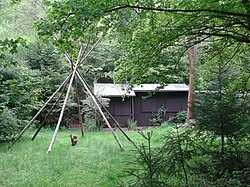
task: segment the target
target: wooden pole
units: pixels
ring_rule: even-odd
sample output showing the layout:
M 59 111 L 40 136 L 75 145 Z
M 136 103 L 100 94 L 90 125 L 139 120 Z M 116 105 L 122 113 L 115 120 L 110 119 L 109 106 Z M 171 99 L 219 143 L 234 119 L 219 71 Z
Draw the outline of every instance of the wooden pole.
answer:
M 83 137 L 84 136 L 84 132 L 83 121 L 81 113 L 80 102 L 78 91 L 77 82 L 76 78 L 74 76 L 74 83 L 75 83 L 74 85 L 75 97 L 78 109 L 78 113 L 79 123 L 81 129 L 81 133 Z M 76 64 L 78 64 L 83 53 L 83 51 L 82 53 L 83 48 L 81 45 L 77 60 Z M 70 62 L 72 67 L 73 67 L 74 63 L 73 65 L 73 61 L 68 61 Z M 86 48 L 83 50 L 86 50 L 87 46 Z
M 76 72 L 77 75 L 83 84 L 83 85 L 91 97 L 98 109 L 103 118 L 107 125 L 111 130 L 112 134 L 114 137 L 114 138 L 118 144 L 121 150 L 124 151 L 124 149 L 122 145 L 115 134 L 113 129 L 109 123 L 100 106 L 92 93 L 88 87 L 85 83 L 84 81 L 78 72 Z
M 74 88 L 75 86 L 75 95 L 78 108 L 78 110 L 79 124 L 81 129 L 81 133 L 83 137 L 84 135 L 84 130 L 83 121 L 81 113 L 80 102 L 78 91 L 77 82 L 75 78 L 74 80 L 75 84 Z
M 64 112 L 64 111 L 67 101 L 70 91 L 75 75 L 77 68 L 77 63 L 74 67 L 71 77 L 68 87 L 68 88 L 64 101 L 61 111 L 58 121 L 55 131 L 53 136 L 49 147 L 47 151 L 47 155 L 48 153 L 49 155 L 52 150 L 54 143 L 54 142 L 56 138 L 57 133 L 59 129 L 60 123 L 61 123 Z
M 78 59 L 82 59 L 83 57 L 83 56 L 87 50 L 88 47 L 90 43 L 90 41 L 89 39 L 82 53 L 81 54 L 80 58 Z
M 68 80 L 69 78 L 72 74 L 71 72 L 66 79 L 64 81 L 58 88 L 51 96 L 46 102 L 35 115 L 28 123 L 24 128 L 15 138 L 12 142 L 10 146 L 9 147 L 9 148 L 13 146 L 16 142 L 22 135 L 30 126 L 32 123 L 38 116 L 47 105 L 51 100 L 63 86 Z
M 88 40 L 88 42 L 83 51 L 83 47 L 81 46 L 78 56 L 76 64 L 77 67 L 85 60 L 92 51 L 97 45 L 100 41 L 101 39 L 100 37 L 93 47 L 89 50 L 85 56 L 82 55 L 86 52 L 86 51 L 90 42 L 90 40 Z M 80 125 L 82 136 L 84 135 L 83 119 L 82 119 L 80 106 L 79 93 L 78 95 L 77 83 L 75 79 L 75 94 L 77 102 L 78 108 L 79 123 Z M 73 62 L 66 51 L 65 50 L 64 55 L 68 61 L 71 65 L 72 69 L 73 67 Z
M 82 57 L 81 60 L 78 58 L 77 61 L 79 60 L 78 64 L 77 62 L 77 68 L 88 56 L 95 48 L 100 41 L 101 39 L 100 37 L 98 40 L 94 45 L 87 53 L 87 54 Z M 67 52 L 64 52 L 64 55 L 70 64 L 74 63 L 73 62 L 71 58 L 69 56 Z M 87 44 L 87 45 L 84 50 L 84 54 L 89 44 L 89 40 Z
M 124 135 L 127 139 L 129 141 L 133 143 L 134 143 L 123 130 L 119 124 L 116 120 L 111 114 L 108 110 L 98 99 L 90 88 L 88 84 L 87 83 L 87 82 L 81 74 L 77 71 L 81 77 L 82 79 L 83 80 L 90 91 L 95 98 L 99 105 L 106 111 L 109 116 L 114 122 L 119 129 Z
M 36 137 L 39 132 L 44 125 L 48 117 L 53 110 L 56 105 L 59 101 L 62 96 L 64 91 L 66 87 L 66 84 L 68 83 L 65 83 L 62 89 L 61 93 L 58 98 L 54 103 L 51 108 L 46 115 L 43 121 L 40 125 L 37 130 L 33 136 L 31 140 L 33 141 Z
M 81 53 L 80 57 L 77 58 L 80 59 L 84 57 L 82 57 L 83 55 L 86 51 L 89 45 L 90 41 L 89 39 L 85 47 Z M 71 64 L 73 61 L 70 57 L 68 53 L 67 53 L 65 50 L 64 55 L 69 63 Z
M 88 56 L 95 48 L 100 41 L 101 39 L 100 37 L 98 40 L 94 45 L 87 53 L 85 56 L 84 54 L 84 56 L 79 62 L 77 66 L 79 66 Z

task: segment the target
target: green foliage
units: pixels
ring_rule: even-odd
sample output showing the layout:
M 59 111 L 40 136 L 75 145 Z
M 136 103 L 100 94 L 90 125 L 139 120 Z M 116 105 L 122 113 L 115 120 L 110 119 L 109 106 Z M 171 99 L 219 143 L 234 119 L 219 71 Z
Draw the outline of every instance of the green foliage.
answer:
M 100 126 L 99 127 L 95 119 L 87 118 L 89 119 L 85 119 L 84 124 L 84 129 L 89 132 L 94 132 L 102 130 L 102 125 Z
M 136 119 L 135 121 L 131 120 L 128 120 L 127 125 L 128 123 L 128 130 L 136 130 L 136 128 L 138 125 Z
M 16 39 L 11 39 L 7 38 L 3 40 L 0 40 L 0 95 L 0 106 L 1 104 L 0 113 L 0 122 L 1 126 L 0 135 L 0 141 L 8 141 L 12 139 L 14 135 L 18 132 L 20 126 L 24 124 L 22 120 L 28 119 L 27 118 L 34 107 L 34 104 L 37 98 L 36 92 L 30 92 L 36 87 L 31 84 L 33 83 L 29 76 L 30 74 L 26 68 L 19 66 L 15 58 L 14 54 L 17 53 L 18 46 L 25 46 L 26 42 L 23 38 L 20 37 Z M 20 116 L 17 118 L 17 114 Z
M 98 45 L 90 54 L 79 68 L 80 71 L 90 85 L 91 85 L 96 82 L 103 82 L 107 83 L 108 82 L 112 82 L 112 76 L 109 72 L 113 71 L 114 69 L 114 62 L 118 59 L 122 52 L 115 46 L 115 42 L 109 42 L 108 40 L 104 39 L 103 39 Z M 93 46 L 91 46 L 91 44 L 88 48 L 88 50 Z
M 33 1 L 29 0 L 6 0 L 0 2 L 1 9 L 0 30 L 0 40 L 4 40 L 6 38 L 13 39 L 21 37 L 29 42 L 34 42 L 37 38 L 37 34 L 34 28 L 33 29 L 34 22 L 44 16 L 44 12 L 46 11 L 46 7 L 43 5 L 42 0 L 37 0 Z
M 203 143 L 211 147 L 203 146 L 202 154 L 209 159 L 206 161 L 207 169 L 199 171 L 215 186 L 222 186 L 227 184 L 234 185 L 238 183 L 240 187 L 246 185 L 241 179 L 237 178 L 234 174 L 242 170 L 249 170 L 250 165 L 247 157 L 249 156 L 248 146 L 246 146 L 245 142 L 250 133 L 248 128 L 250 123 L 249 112 L 249 69 L 249 63 L 246 64 L 245 58 L 238 59 L 238 62 L 233 62 L 231 56 L 228 57 L 221 54 L 219 58 L 215 58 L 209 63 L 202 65 L 200 72 L 207 81 L 203 84 L 207 91 L 197 94 L 197 102 L 195 107 L 196 115 L 196 119 L 197 137 L 201 137 Z M 250 53 L 244 52 L 248 55 Z
M 10 108 L 15 108 L 16 112 L 20 112 L 21 113 L 25 111 L 31 111 L 33 107 L 30 106 L 34 105 L 34 104 L 38 97 L 39 91 L 39 89 L 37 90 L 39 87 L 38 83 L 35 81 L 33 77 L 37 74 L 31 71 L 26 67 L 22 66 L 20 62 L 15 62 L 15 66 L 10 62 L 8 58 L 5 58 L 5 61 L 2 62 L 0 66 L 1 77 L 0 78 L 1 85 L 0 86 L 0 96 L 1 100 L 0 101 Z M 17 51 L 17 47 L 18 47 L 16 42 L 21 42 L 18 40 L 16 40 L 11 48 L 7 48 L 5 49 L 11 52 L 9 53 L 16 53 Z M 7 45 L 12 45 L 12 42 Z
M 6 107 L 1 107 L 0 112 L 0 142 L 7 141 L 11 140 L 16 133 L 17 133 L 19 129 L 18 120 L 14 112 L 9 109 Z
M 3 127 L 0 132 L 4 134 L 4 140 L 10 140 L 23 126 L 32 114 L 33 110 L 36 109 L 40 92 L 38 83 L 34 79 L 35 73 L 29 70 L 27 67 L 23 66 L 23 63 L 19 55 L 20 48 L 25 50 L 27 46 L 27 41 L 35 35 L 32 34 L 32 21 L 33 17 L 25 15 L 26 8 L 30 10 L 30 3 L 24 3 L 18 0 L 14 0 L 10 1 L 8 0 L 0 3 L 1 8 L 0 35 L 0 94 L 1 116 L 0 122 Z M 9 121 L 5 120 L 8 116 Z
M 157 146 L 154 146 L 152 136 L 154 132 L 140 132 L 141 135 L 146 142 L 147 143 L 135 144 L 134 143 L 133 158 L 126 164 L 130 165 L 124 170 L 132 179 L 128 186 L 147 186 L 151 187 L 160 186 L 184 186 L 188 186 L 189 167 L 188 163 L 192 158 L 193 149 L 193 145 L 190 140 L 189 135 L 185 133 L 180 133 L 178 129 L 173 129 L 172 127 L 172 131 L 167 131 L 163 139 L 161 136 L 161 144 Z
M 178 124 L 183 124 L 184 123 L 186 119 L 187 113 L 186 111 L 180 111 L 182 112 L 178 112 L 175 117 L 175 122 Z
M 11 110 L 16 114 L 18 114 L 18 121 L 19 125 L 24 125 L 22 124 L 26 121 L 25 120 L 29 119 L 32 114 L 33 110 L 36 109 L 37 105 L 39 102 L 38 100 L 40 92 L 39 91 L 39 85 L 35 82 L 34 82 L 32 78 L 33 74 L 26 68 L 25 68 L 18 65 L 16 67 L 12 66 L 6 67 L 0 67 L 0 71 L 2 76 L 0 79 L 0 100 L 1 106 L 3 106 L 7 107 Z
M 71 1 L 63 1 L 47 2 L 48 6 L 48 17 L 38 22 L 36 25 L 41 35 L 51 36 L 56 33 L 60 35 L 59 44 L 63 50 L 72 48 L 72 44 L 76 41 L 85 41 L 91 38 L 106 36 L 116 39 L 124 54 L 116 63 L 116 68 L 113 74 L 116 81 L 124 82 L 128 81 L 132 84 L 139 84 L 145 82 L 153 83 L 180 82 L 187 82 L 187 59 L 184 55 L 187 48 L 191 43 L 196 44 L 213 41 L 218 48 L 209 47 L 209 50 L 215 52 L 219 50 L 223 52 L 232 45 L 239 45 L 239 49 L 234 49 L 235 54 L 239 54 L 246 49 L 249 42 L 249 16 L 250 8 L 248 0 L 241 1 L 241 0 L 234 1 L 230 0 L 216 1 L 209 0 L 208 2 L 183 0 L 179 1 L 158 1 L 156 2 L 145 0 L 139 2 L 131 0 L 127 1 L 123 0 L 102 1 L 98 0 L 86 1 L 73 0 Z
M 172 127 L 181 126 L 186 120 L 187 113 L 186 111 L 183 111 L 179 112 L 175 115 L 177 116 L 171 117 L 166 121 L 162 121 L 164 122 L 159 125 L 162 127 Z
M 195 128 L 187 132 L 183 132 L 176 126 L 175 128 L 171 127 L 165 132 L 163 137 L 155 136 L 152 138 L 151 132 L 141 133 L 145 142 L 147 143 L 135 143 L 133 151 L 130 155 L 131 156 L 130 161 L 126 162 L 127 166 L 124 171 L 130 178 L 129 186 L 149 186 L 153 184 L 167 186 L 219 186 L 232 186 L 236 185 L 241 186 L 246 186 L 248 183 L 249 168 L 250 164 L 249 159 L 250 154 L 248 140 L 249 136 L 243 140 L 234 143 L 234 149 L 231 149 L 229 139 L 225 147 L 225 152 L 223 166 L 221 165 L 220 146 L 220 140 L 211 140 L 212 138 L 211 134 L 203 132 L 201 132 Z M 161 143 L 156 145 L 156 141 Z M 238 154 L 234 154 L 236 150 Z
M 206 76 L 206 88 L 207 92 L 198 94 L 199 101 L 197 104 L 196 109 L 197 113 L 196 117 L 198 121 L 198 127 L 204 130 L 212 132 L 216 135 L 220 135 L 222 134 L 228 137 L 235 137 L 238 131 L 243 128 L 244 124 L 249 124 L 249 105 L 247 104 L 249 100 L 248 87 L 249 77 L 243 75 L 249 74 L 249 65 L 244 64 L 246 62 L 237 62 L 242 64 L 241 66 L 235 65 L 231 64 L 227 62 L 223 62 L 223 59 L 220 58 L 221 62 L 213 61 L 209 64 L 203 66 L 203 71 L 200 73 L 206 73 L 205 78 Z M 245 67 L 245 69 L 240 69 L 243 64 Z M 234 67 L 234 70 L 231 70 L 231 67 Z
M 168 163 L 165 168 L 166 170 L 166 174 L 172 176 L 174 176 L 180 179 L 187 187 L 189 182 L 188 176 L 189 176 L 190 167 L 188 161 L 190 161 L 193 157 L 194 152 L 195 154 L 195 148 L 189 136 L 189 134 L 181 132 L 180 132 L 177 125 L 174 133 L 169 132 L 165 135 L 164 150 L 166 153 L 166 162 Z
M 11 0 L 12 5 L 13 4 L 16 4 L 21 2 L 21 0 Z
M 28 66 L 33 70 L 36 69 L 41 71 L 46 69 L 47 68 L 48 70 L 51 69 L 54 71 L 60 68 L 59 59 L 59 55 L 56 54 L 54 49 L 51 43 L 44 43 L 38 42 L 34 44 L 30 44 L 28 47 L 28 51 L 26 55 L 26 58 Z M 47 73 L 45 72 L 40 72 L 45 74 Z
M 90 129 L 96 129 L 92 126 L 94 125 L 96 126 L 96 128 L 100 130 L 104 125 L 104 121 L 98 109 L 98 108 L 93 100 L 90 96 L 87 96 L 84 101 L 83 99 L 81 102 L 82 102 L 82 112 L 84 115 L 85 121 L 89 121 L 90 123 Z M 101 103 L 104 107 L 108 107 L 109 103 L 109 99 L 107 98 L 103 98 L 99 96 L 97 96 L 97 98 Z
M 165 106 L 163 106 L 159 108 L 157 112 L 153 113 L 153 117 L 152 122 L 154 125 L 160 125 L 166 121 L 166 116 L 167 110 Z
M 176 126 L 176 124 L 172 122 L 163 122 L 161 125 L 161 127 L 166 128 Z
M 64 80 L 70 70 L 70 66 L 61 60 L 60 56 L 52 45 L 51 43 L 45 43 L 41 41 L 37 41 L 36 43 L 28 45 L 28 51 L 22 55 L 25 61 L 25 66 L 27 66 L 33 74 L 32 79 L 37 86 L 37 91 L 39 91 L 39 95 L 38 100 L 45 102 L 51 96 L 58 87 Z M 60 107 L 55 107 L 48 121 L 49 124 L 56 122 Z M 71 96 L 68 103 L 66 110 L 70 108 L 70 109 L 75 108 L 75 104 L 73 95 Z M 47 108 L 41 113 L 40 120 L 43 120 L 43 116 L 45 116 L 47 112 Z M 63 103 L 63 97 L 62 97 L 57 106 L 60 106 L 60 103 Z
M 162 149 L 158 149 L 154 147 L 152 147 L 152 140 L 151 140 L 153 132 L 147 132 L 147 134 L 142 133 L 141 131 L 141 136 L 146 140 L 146 144 L 134 145 L 135 150 L 133 152 L 134 159 L 126 164 L 130 165 L 124 171 L 126 174 L 130 176 L 135 178 L 134 182 L 130 182 L 128 186 L 141 186 L 150 187 L 167 186 L 167 185 L 164 173 L 165 173 L 165 167 L 167 163 L 164 157 L 165 153 Z
M 40 86 L 42 95 L 40 95 L 43 100 L 46 100 L 48 96 L 52 95 L 52 94 L 56 89 L 57 86 L 66 78 L 67 74 L 70 70 L 70 67 L 64 62 L 60 62 L 60 57 L 56 52 L 54 48 L 51 43 L 44 43 L 38 42 L 34 44 L 30 44 L 28 47 L 28 51 L 25 55 L 25 59 L 29 68 L 33 70 L 37 73 L 35 78 L 34 79 Z
M 98 108 L 93 100 L 90 96 L 87 96 L 85 100 L 82 100 L 83 109 L 82 110 L 85 115 L 86 118 L 89 119 L 94 119 L 95 117 L 97 111 L 98 113 Z M 101 103 L 103 106 L 108 107 L 109 104 L 109 100 L 111 100 L 107 98 L 103 98 L 99 96 L 97 96 L 97 98 Z
M 16 65 L 17 62 L 16 61 L 13 57 L 13 54 L 17 53 L 17 49 L 20 45 L 24 46 L 26 45 L 26 41 L 22 38 L 20 37 L 16 39 L 9 39 L 7 38 L 3 40 L 0 40 L 0 50 L 1 48 L 0 55 L 0 60 L 1 66 L 3 63 L 4 67 L 6 67 L 12 65 Z

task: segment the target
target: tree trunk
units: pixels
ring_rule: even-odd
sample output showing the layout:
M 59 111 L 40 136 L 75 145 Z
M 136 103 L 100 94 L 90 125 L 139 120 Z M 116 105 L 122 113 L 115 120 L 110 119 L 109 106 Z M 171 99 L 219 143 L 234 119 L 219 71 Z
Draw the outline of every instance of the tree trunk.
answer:
M 192 43 L 189 43 L 190 47 L 188 49 L 189 68 L 190 69 L 189 76 L 189 86 L 188 101 L 187 118 L 187 120 L 193 119 L 194 115 L 193 112 L 194 96 L 194 90 L 195 92 L 194 85 L 194 66 L 196 59 L 196 53 L 194 47 L 193 45 L 192 47 Z
M 196 59 L 196 53 L 192 42 L 190 42 L 189 45 L 188 51 L 189 69 L 189 84 L 188 101 L 187 112 L 186 121 L 184 125 L 184 130 L 188 130 L 192 125 L 194 123 L 193 120 L 194 114 L 193 110 L 194 100 L 194 90 L 195 92 L 194 85 L 194 66 Z

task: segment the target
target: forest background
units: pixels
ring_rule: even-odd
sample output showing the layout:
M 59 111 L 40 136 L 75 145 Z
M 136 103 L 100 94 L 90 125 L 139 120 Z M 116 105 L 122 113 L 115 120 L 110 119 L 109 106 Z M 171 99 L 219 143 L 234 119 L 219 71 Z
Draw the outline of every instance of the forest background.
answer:
M 249 128 L 250 52 L 249 48 L 250 26 L 250 0 L 224 1 L 153 1 L 146 0 L 136 1 L 83 1 L 78 0 L 62 1 L 22 0 L 24 1 L 10 1 L 0 2 L 0 42 L 1 46 L 0 57 L 0 104 L 0 135 L 1 141 L 9 141 L 27 122 L 34 113 L 53 92 L 70 70 L 70 66 L 66 62 L 62 55 L 65 50 L 71 54 L 72 59 L 76 59 L 79 46 L 89 41 L 93 44 L 98 37 L 103 38 L 101 43 L 80 70 L 92 86 L 94 82 L 127 82 L 131 85 L 143 83 L 188 83 L 189 74 L 188 57 L 188 49 L 195 46 L 195 66 L 190 68 L 195 77 L 195 86 L 197 91 L 205 91 L 206 94 L 196 94 L 200 97 L 195 104 L 196 131 L 192 141 L 188 141 L 189 136 L 183 135 L 183 142 L 186 146 L 185 154 L 180 158 L 181 168 L 195 156 L 197 162 L 204 161 L 197 170 L 191 170 L 203 175 L 210 182 L 218 185 L 228 183 L 235 185 L 248 185 L 249 167 Z M 71 115 L 76 107 L 72 93 L 66 112 Z M 189 143 L 198 141 L 201 147 Z M 58 40 L 53 40 L 53 36 L 57 36 Z

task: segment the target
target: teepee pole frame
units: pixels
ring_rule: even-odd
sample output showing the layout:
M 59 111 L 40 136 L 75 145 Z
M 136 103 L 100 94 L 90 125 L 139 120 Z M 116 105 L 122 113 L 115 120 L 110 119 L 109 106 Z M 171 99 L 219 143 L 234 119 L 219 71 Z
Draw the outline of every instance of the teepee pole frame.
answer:
M 77 59 L 77 62 L 74 64 L 70 80 L 68 87 L 68 88 L 64 101 L 60 114 L 56 127 L 56 128 L 53 135 L 51 142 L 47 151 L 47 155 L 48 153 L 49 155 L 52 150 L 56 137 L 58 131 L 61 123 L 65 108 L 68 98 L 71 88 L 73 81 L 75 77 L 76 71 L 78 67 L 79 62 L 80 64 L 80 59 Z M 80 57 L 82 50 L 82 46 L 81 49 L 80 49 L 78 57 Z
M 74 78 L 74 88 L 76 103 L 77 103 L 78 113 L 79 123 L 81 131 L 82 136 L 84 136 L 84 129 L 82 115 L 81 116 L 80 101 L 78 92 L 77 81 L 75 77 Z M 84 50 L 84 53 L 83 50 L 83 46 L 80 47 L 80 50 L 78 55 L 76 64 L 78 64 L 78 63 L 82 56 L 85 52 L 88 46 L 88 43 Z M 73 62 L 69 56 L 67 52 L 65 52 L 64 55 L 70 64 L 72 69 L 73 72 L 73 70 L 74 64 L 70 62 Z
M 127 139 L 129 141 L 133 143 L 134 143 L 124 131 L 119 124 L 111 114 L 108 110 L 99 100 L 95 95 L 88 85 L 86 80 L 85 79 L 79 72 L 79 71 L 76 72 L 79 74 L 76 74 L 80 76 L 82 80 L 88 88 L 88 89 L 91 93 L 97 102 L 100 106 L 100 107 L 104 109 L 105 111 L 113 121 L 116 125 L 118 128 L 123 134 Z
M 100 41 L 100 39 L 98 39 L 98 40 L 89 51 L 85 54 L 89 45 L 90 41 L 89 40 L 83 51 L 83 47 L 81 46 L 76 63 L 74 63 L 72 59 L 70 57 L 67 52 L 64 52 L 64 55 L 69 63 L 71 64 L 72 69 L 70 73 L 64 81 L 51 96 L 47 101 L 40 109 L 36 114 L 29 122 L 25 127 L 16 137 L 10 146 L 10 147 L 16 143 L 16 142 L 29 127 L 47 105 L 57 93 L 58 92 L 62 89 L 60 96 L 57 99 L 47 114 L 44 120 L 37 130 L 32 139 L 33 140 L 39 132 L 44 125 L 45 122 L 48 116 L 52 111 L 62 96 L 64 91 L 65 90 L 67 85 L 68 85 L 67 91 L 64 100 L 55 130 L 48 149 L 46 154 L 50 154 L 52 150 L 62 119 L 67 102 L 71 89 L 72 86 L 73 88 L 73 82 L 75 82 L 75 94 L 78 106 L 79 122 L 81 125 L 82 133 L 83 135 L 83 127 L 80 108 L 80 103 L 76 78 L 77 76 L 82 83 L 87 92 L 90 96 L 97 107 L 99 111 L 105 122 L 110 129 L 113 136 L 120 148 L 123 152 L 124 149 L 121 143 L 115 134 L 114 130 L 113 129 L 105 115 L 102 110 L 103 108 L 115 123 L 116 125 L 127 139 L 129 141 L 133 143 L 134 144 L 132 140 L 128 137 L 119 124 L 110 113 L 102 104 L 99 100 L 91 90 L 90 87 L 87 82 L 81 74 L 79 73 L 78 68 L 94 49 Z
M 17 135 L 9 147 L 9 148 L 13 146 L 16 142 L 23 134 L 30 126 L 32 123 L 38 116 L 47 105 L 57 93 L 66 83 L 72 74 L 71 72 L 66 79 L 64 81 L 51 96 L 46 102 L 34 116 L 28 123 L 20 133 L 18 134 Z
M 109 127 L 114 138 L 122 151 L 124 151 L 124 149 L 121 143 L 115 134 L 113 129 L 110 124 L 102 110 L 100 105 L 99 104 L 100 102 L 95 96 L 89 87 L 87 83 L 82 78 L 82 77 L 78 71 L 79 70 L 76 70 L 76 74 L 80 80 L 83 84 L 84 87 L 94 102 L 103 118 L 108 127 Z M 72 67 L 75 66 L 77 66 L 78 67 L 87 57 L 90 53 L 97 45 L 99 43 L 100 39 L 99 39 L 87 54 L 80 60 L 76 62 L 76 64 L 75 65 L 66 52 L 65 55 L 66 57 L 67 55 L 67 59 L 69 63 L 70 63 Z
M 78 112 L 79 124 L 81 129 L 81 133 L 83 137 L 84 136 L 84 132 L 83 119 L 81 114 L 80 103 L 79 94 L 77 85 L 77 81 L 74 77 L 74 79 L 75 85 L 74 83 L 75 96 L 78 108 Z M 83 46 L 80 47 L 80 49 L 77 60 L 77 65 L 78 63 L 78 61 L 83 58 L 86 59 L 88 55 L 97 45 L 99 43 L 100 39 L 99 39 L 92 49 L 89 51 L 87 55 L 83 56 L 85 54 L 90 43 L 90 41 L 89 39 L 84 49 L 83 50 Z M 68 62 L 71 66 L 73 72 L 73 68 L 74 64 L 73 61 L 70 57 L 68 53 L 65 50 L 64 55 Z M 83 61 L 82 59 L 81 61 Z
M 45 124 L 45 121 L 46 123 L 48 117 L 53 110 L 54 108 L 57 104 L 61 98 L 63 94 L 65 89 L 66 89 L 66 86 L 69 80 L 68 78 L 68 80 L 64 85 L 60 94 L 56 101 L 55 101 L 50 109 L 44 118 L 44 119 L 33 136 L 31 140 L 32 141 L 34 140 L 42 128 Z
M 88 87 L 84 81 L 81 77 L 79 73 L 77 71 L 76 74 L 80 80 L 87 91 L 88 93 L 91 97 L 98 109 L 103 118 L 107 125 L 109 127 L 114 138 L 118 144 L 121 150 L 124 151 L 124 149 L 121 143 L 115 134 L 113 129 L 107 119 L 101 108 L 96 99 Z

